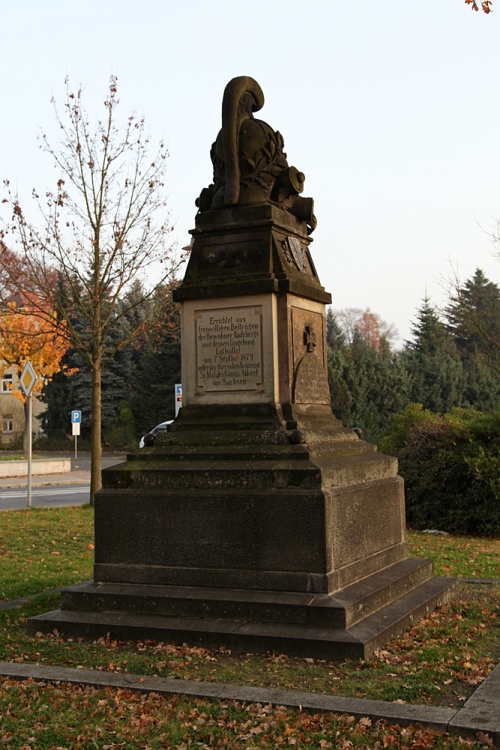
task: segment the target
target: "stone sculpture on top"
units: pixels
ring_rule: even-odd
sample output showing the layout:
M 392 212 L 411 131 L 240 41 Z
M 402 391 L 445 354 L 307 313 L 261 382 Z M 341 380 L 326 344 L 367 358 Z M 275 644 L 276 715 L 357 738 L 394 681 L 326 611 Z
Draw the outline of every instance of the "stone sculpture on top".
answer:
M 230 207 L 266 203 L 272 203 L 286 210 L 300 220 L 306 222 L 309 235 L 317 224 L 313 211 L 313 199 L 300 196 L 304 188 L 305 175 L 295 167 L 288 165 L 282 135 L 273 129 L 264 121 L 254 118 L 253 113 L 260 110 L 264 103 L 264 96 L 260 85 L 252 77 L 242 76 L 231 80 L 225 88 L 222 107 L 222 127 L 211 149 L 211 158 L 213 165 L 213 182 L 208 188 L 204 188 L 196 202 L 200 212 Z

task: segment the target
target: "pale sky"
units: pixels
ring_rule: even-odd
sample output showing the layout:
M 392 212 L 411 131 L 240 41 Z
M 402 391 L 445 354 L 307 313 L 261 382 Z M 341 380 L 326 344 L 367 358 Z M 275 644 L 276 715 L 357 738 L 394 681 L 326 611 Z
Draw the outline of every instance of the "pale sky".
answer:
M 367 307 L 398 327 L 401 337 L 409 338 L 410 323 L 426 291 L 436 305 L 444 302 L 443 286 L 456 269 L 465 280 L 480 266 L 491 280 L 500 283 L 500 263 L 488 234 L 500 217 L 500 0 L 490 15 L 474 12 L 461 0 L 252 0 L 251 4 L 240 0 L 140 0 L 20 0 L 12 4 L 3 1 L 0 53 L 2 106 L 0 173 L 29 198 L 32 186 L 52 185 L 56 176 L 50 158 L 40 153 L 35 135 L 42 126 L 54 144 L 58 137 L 50 102 L 52 94 L 62 103 L 66 74 L 75 87 L 82 82 L 89 115 L 100 115 L 110 74 L 117 74 L 124 121 L 132 109 L 145 116 L 154 140 L 165 138 L 170 150 L 167 179 L 173 233 L 180 246 L 188 244 L 195 214 L 194 198 L 211 182 L 210 147 L 219 130 L 222 95 L 226 82 L 238 75 L 250 75 L 259 81 L 267 101 L 258 116 L 284 135 L 288 161 L 306 174 L 305 196 L 313 196 L 318 220 L 312 251 L 321 282 L 332 294 L 334 308 Z

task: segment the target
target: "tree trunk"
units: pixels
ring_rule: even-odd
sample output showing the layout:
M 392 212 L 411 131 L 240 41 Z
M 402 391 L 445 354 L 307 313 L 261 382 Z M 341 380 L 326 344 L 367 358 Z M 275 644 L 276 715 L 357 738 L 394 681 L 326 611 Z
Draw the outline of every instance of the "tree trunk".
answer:
M 102 462 L 101 425 L 101 363 L 100 359 L 95 359 L 92 373 L 92 405 L 91 428 L 91 460 L 90 505 L 94 506 L 94 494 L 102 487 L 102 480 L 101 476 Z

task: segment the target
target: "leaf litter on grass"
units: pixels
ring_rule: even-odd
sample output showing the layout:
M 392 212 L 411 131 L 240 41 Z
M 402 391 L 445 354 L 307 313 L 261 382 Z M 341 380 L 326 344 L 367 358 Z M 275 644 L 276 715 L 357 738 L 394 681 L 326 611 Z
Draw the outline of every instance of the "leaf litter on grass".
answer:
M 59 597 L 35 596 L 32 602 L 0 615 L 0 659 L 144 674 L 272 687 L 288 687 L 306 691 L 440 705 L 461 705 L 498 661 L 498 630 L 500 587 L 465 587 L 457 599 L 424 619 L 365 662 L 329 662 L 312 659 L 298 659 L 279 654 L 232 654 L 226 649 L 212 650 L 158 643 L 125 643 L 104 638 L 93 643 L 61 638 L 57 633 L 30 639 L 25 632 L 26 617 L 59 606 Z M 110 747 L 174 747 L 184 750 L 188 747 L 365 747 L 411 748 L 438 747 L 475 747 L 479 746 L 420 729 L 390 727 L 382 722 L 375 727 L 347 716 L 340 720 L 290 711 L 273 709 L 270 713 L 285 722 L 284 728 L 267 720 L 244 732 L 233 711 L 254 709 L 233 704 L 213 704 L 179 698 L 162 703 L 162 709 L 176 703 L 176 718 L 186 720 L 169 725 L 165 733 L 150 741 L 139 716 L 128 730 L 101 721 L 99 712 L 112 692 L 72 686 L 39 685 L 36 689 L 49 691 L 37 699 L 41 706 L 60 712 L 67 698 L 77 715 L 73 729 L 69 718 L 60 737 L 52 737 L 41 719 L 40 733 L 27 729 L 18 733 L 4 729 L 4 718 L 11 713 L 16 701 L 0 692 L 0 739 L 7 748 Z M 91 577 L 93 559 L 93 512 L 86 507 L 3 512 L 0 516 L 0 555 L 18 567 L 18 597 Z M 499 540 L 447 537 L 409 532 L 411 554 L 435 558 L 437 574 L 498 577 Z M 221 731 L 220 737 L 213 731 L 205 736 L 200 731 L 207 719 L 189 721 L 200 713 L 210 717 L 217 710 L 224 711 L 216 722 Z M 115 712 L 128 718 L 129 705 L 137 705 L 137 694 L 115 691 L 122 703 Z M 24 706 L 34 683 L 9 681 L 12 692 L 20 691 Z M 41 565 L 49 552 L 56 563 L 50 569 Z M 312 721 L 316 728 L 312 734 L 304 731 L 303 723 Z M 86 712 L 92 707 L 89 733 L 85 734 Z M 33 548 L 25 546 L 31 534 Z M 345 730 L 353 724 L 353 731 L 349 736 Z M 263 723 L 272 726 L 258 732 Z M 0 584 L 0 599 L 6 597 Z
M 441 734 L 417 725 L 396 728 L 385 721 L 372 722 L 367 716 L 358 720 L 348 715 L 339 716 L 329 713 L 315 714 L 268 704 L 188 699 L 182 696 L 165 697 L 153 692 L 148 694 L 114 688 L 101 689 L 64 683 L 50 684 L 0 679 L 0 710 L 3 714 L 0 732 L 0 744 L 8 750 L 27 750 L 33 748 L 52 750 L 98 748 L 105 750 L 116 748 L 151 750 L 201 748 L 233 748 L 237 750 L 268 750 L 279 748 L 316 748 L 329 749 L 370 748 L 394 750 L 458 749 L 471 750 L 481 747 L 479 743 Z
M 42 591 L 74 583 L 91 578 L 94 559 L 93 509 L 89 505 L 59 508 L 35 508 L 0 512 L 0 560 L 1 566 L 0 589 L 0 602 L 32 595 Z
M 447 534 L 436 534 L 414 531 L 408 531 L 407 535 L 408 539 L 410 554 L 417 557 L 426 557 L 433 560 L 435 574 L 456 577 L 500 579 L 500 539 L 484 537 L 455 536 Z
M 0 615 L 0 660 L 87 668 L 190 680 L 293 689 L 310 692 L 442 706 L 459 707 L 493 669 L 499 658 L 500 586 L 480 587 L 466 584 L 456 598 L 421 620 L 366 661 L 332 661 L 293 657 L 271 652 L 263 654 L 236 654 L 225 648 L 213 649 L 148 641 L 124 642 L 106 637 L 90 643 L 79 639 L 65 639 L 57 633 L 29 637 L 26 633 L 26 617 L 57 606 L 57 597 L 46 597 Z

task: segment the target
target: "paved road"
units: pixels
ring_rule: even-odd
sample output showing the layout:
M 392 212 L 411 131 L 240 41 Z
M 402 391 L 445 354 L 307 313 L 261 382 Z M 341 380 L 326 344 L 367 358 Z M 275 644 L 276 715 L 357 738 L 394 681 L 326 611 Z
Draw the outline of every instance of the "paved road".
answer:
M 89 502 L 90 474 L 90 459 L 87 453 L 76 460 L 72 458 L 71 472 L 60 474 L 32 476 L 32 507 L 51 507 L 65 505 L 80 505 Z M 0 478 L 0 510 L 27 507 L 27 477 L 9 478 Z M 102 457 L 102 468 L 108 467 L 125 460 L 126 456 L 118 453 L 112 454 L 108 453 Z
M 32 507 L 50 507 L 66 505 L 80 505 L 89 502 L 89 483 L 81 483 L 83 484 L 35 487 L 32 488 Z M 9 509 L 15 509 L 27 507 L 27 491 L 26 487 L 20 487 L 15 489 L 4 489 L 0 490 L 0 510 Z

